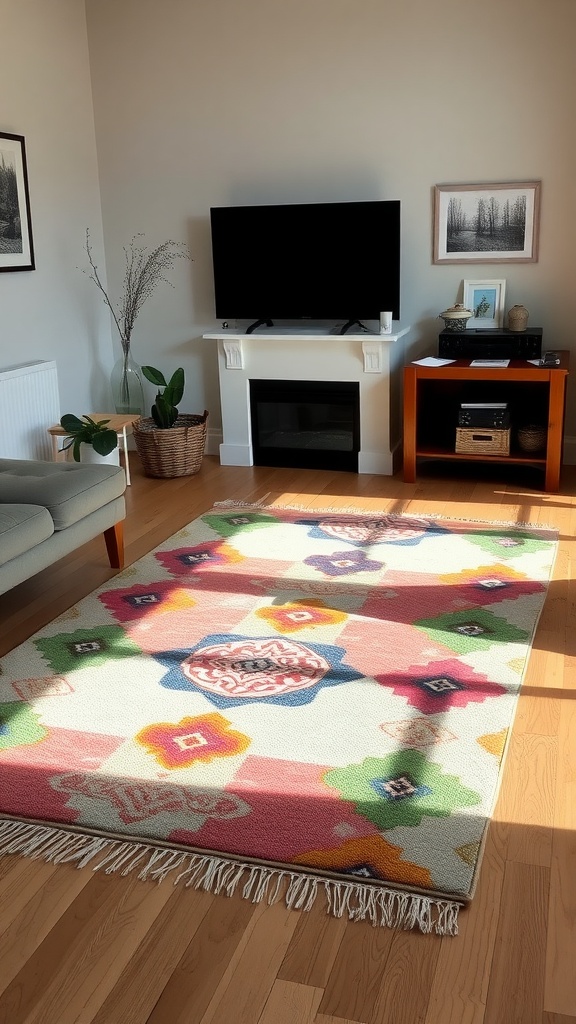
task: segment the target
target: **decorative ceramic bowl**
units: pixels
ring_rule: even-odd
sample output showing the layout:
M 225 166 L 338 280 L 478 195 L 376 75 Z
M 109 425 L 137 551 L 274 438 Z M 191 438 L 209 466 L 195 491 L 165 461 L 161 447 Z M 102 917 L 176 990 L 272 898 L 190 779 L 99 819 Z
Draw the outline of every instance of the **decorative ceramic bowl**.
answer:
M 458 331 L 465 329 L 468 321 L 473 315 L 472 311 L 468 309 L 461 303 L 453 305 L 438 315 L 444 320 L 445 330 Z

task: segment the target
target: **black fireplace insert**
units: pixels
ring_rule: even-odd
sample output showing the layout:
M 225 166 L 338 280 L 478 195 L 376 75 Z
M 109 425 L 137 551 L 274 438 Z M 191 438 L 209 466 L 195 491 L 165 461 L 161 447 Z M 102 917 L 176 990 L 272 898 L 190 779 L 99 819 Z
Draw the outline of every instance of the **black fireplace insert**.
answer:
M 360 443 L 359 382 L 343 382 L 264 380 L 250 380 L 250 400 L 253 459 L 255 465 L 301 468 L 334 469 L 357 472 Z

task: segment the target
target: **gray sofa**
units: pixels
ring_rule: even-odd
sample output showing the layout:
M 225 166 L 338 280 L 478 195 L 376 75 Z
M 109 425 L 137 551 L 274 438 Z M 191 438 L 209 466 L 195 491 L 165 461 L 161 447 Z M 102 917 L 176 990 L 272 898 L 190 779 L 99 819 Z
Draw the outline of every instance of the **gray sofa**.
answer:
M 126 482 L 124 469 L 118 466 L 0 459 L 0 594 L 15 586 L 101 533 L 104 534 L 110 565 L 115 568 L 122 568 L 124 560 L 123 539 L 123 521 L 126 515 L 124 496 Z

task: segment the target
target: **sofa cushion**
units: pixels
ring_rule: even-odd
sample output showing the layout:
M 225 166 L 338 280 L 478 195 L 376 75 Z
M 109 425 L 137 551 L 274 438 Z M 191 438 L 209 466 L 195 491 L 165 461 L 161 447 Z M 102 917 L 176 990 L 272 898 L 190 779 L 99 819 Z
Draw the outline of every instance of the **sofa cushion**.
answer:
M 36 504 L 46 507 L 52 518 L 56 532 L 65 529 L 124 493 L 126 485 L 125 472 L 120 466 L 69 463 L 61 462 L 56 463 L 22 460 L 0 459 L 0 503 Z
M 49 538 L 54 532 L 54 526 L 52 518 L 46 509 L 37 505 L 23 504 L 0 504 L 0 564 L 5 564 Z

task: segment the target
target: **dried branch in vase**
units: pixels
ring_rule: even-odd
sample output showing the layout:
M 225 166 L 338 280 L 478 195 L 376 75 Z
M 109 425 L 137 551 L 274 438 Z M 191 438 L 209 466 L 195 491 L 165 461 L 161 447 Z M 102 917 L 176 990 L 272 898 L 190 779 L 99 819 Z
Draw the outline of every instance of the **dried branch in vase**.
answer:
M 138 234 L 133 237 L 128 247 L 124 247 L 125 261 L 124 288 L 117 307 L 112 303 L 100 277 L 91 246 L 89 229 L 86 229 L 86 249 L 91 271 L 83 271 L 97 285 L 111 313 L 117 328 L 125 357 L 129 351 L 134 324 L 143 304 L 151 295 L 161 280 L 174 287 L 164 274 L 169 272 L 178 259 L 191 259 L 187 245 L 168 240 L 151 250 L 136 241 L 144 235 Z
M 192 260 L 186 244 L 167 240 L 151 250 L 137 241 L 144 236 L 138 234 L 133 237 L 128 247 L 124 247 L 125 262 L 124 285 L 118 304 L 114 305 L 101 279 L 90 242 L 90 231 L 86 229 L 86 250 L 91 270 L 82 270 L 98 287 L 110 311 L 119 334 L 123 356 L 113 368 L 111 380 L 116 410 L 120 414 L 142 413 L 144 406 L 144 395 L 139 367 L 132 360 L 130 350 L 132 333 L 136 319 L 144 303 L 152 294 L 157 285 L 162 281 L 174 287 L 165 275 L 171 270 L 178 259 Z

